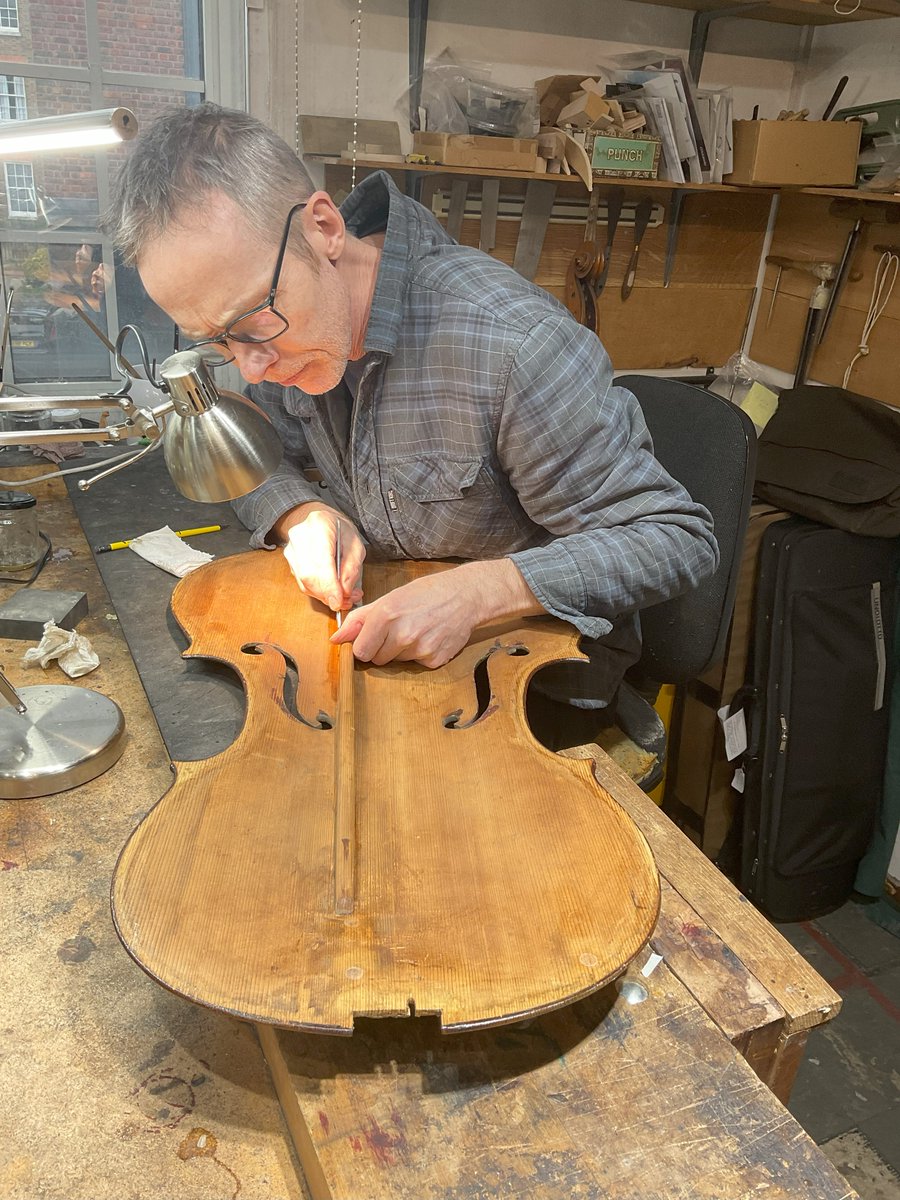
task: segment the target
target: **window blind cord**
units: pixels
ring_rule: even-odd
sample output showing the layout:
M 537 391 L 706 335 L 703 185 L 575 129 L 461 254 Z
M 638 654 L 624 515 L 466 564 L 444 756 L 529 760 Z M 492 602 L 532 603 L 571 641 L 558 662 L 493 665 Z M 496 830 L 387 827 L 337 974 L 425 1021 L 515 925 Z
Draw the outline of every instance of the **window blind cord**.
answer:
M 868 343 L 877 322 L 889 303 L 900 269 L 900 256 L 891 252 L 884 252 L 881 257 L 877 266 L 869 308 L 863 328 L 861 340 L 856 353 L 846 369 L 843 380 L 843 388 L 848 388 L 851 373 L 859 359 L 869 355 Z

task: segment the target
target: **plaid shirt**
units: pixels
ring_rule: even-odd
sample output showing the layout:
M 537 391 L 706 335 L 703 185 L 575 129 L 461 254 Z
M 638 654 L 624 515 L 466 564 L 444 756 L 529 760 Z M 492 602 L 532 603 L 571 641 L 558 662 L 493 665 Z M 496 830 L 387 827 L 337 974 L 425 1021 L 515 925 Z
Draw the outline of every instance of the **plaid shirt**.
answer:
M 708 514 L 657 464 L 638 403 L 630 393 L 613 385 L 611 363 L 596 336 L 577 323 L 563 306 L 505 265 L 476 250 L 457 245 L 424 207 L 401 195 L 384 173 L 365 178 L 341 207 L 349 231 L 359 237 L 386 231 L 365 341 L 367 361 L 354 401 L 345 384 L 319 397 L 266 382 L 251 386 L 247 393 L 272 419 L 285 447 L 284 462 L 273 477 L 233 505 L 256 547 L 264 546 L 273 523 L 288 510 L 308 500 L 326 501 L 353 519 L 376 558 L 512 558 L 545 610 L 572 623 L 586 638 L 604 638 L 618 625 L 618 644 L 633 661 L 639 646 L 634 615 L 639 609 L 688 589 L 716 567 L 717 551 Z M 311 467 L 320 472 L 326 490 L 303 475 Z

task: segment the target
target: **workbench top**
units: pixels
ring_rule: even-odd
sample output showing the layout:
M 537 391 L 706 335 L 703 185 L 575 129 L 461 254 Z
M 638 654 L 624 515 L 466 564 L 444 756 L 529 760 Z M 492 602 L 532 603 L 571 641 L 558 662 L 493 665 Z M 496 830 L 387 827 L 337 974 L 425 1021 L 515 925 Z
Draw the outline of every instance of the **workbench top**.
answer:
M 185 640 L 165 610 L 175 580 L 126 550 L 93 557 L 88 547 L 159 527 L 186 528 L 220 521 L 230 528 L 194 542 L 213 553 L 238 552 L 247 542 L 226 506 L 198 506 L 180 498 L 153 457 L 71 500 L 60 480 L 36 486 L 40 520 L 57 553 L 34 586 L 87 591 L 91 614 L 80 626 L 100 654 L 101 668 L 76 683 L 113 696 L 125 713 L 129 741 L 123 758 L 104 776 L 71 792 L 38 800 L 0 802 L 5 901 L 0 935 L 6 969 L 0 1009 L 6 1034 L 0 1069 L 0 1122 L 6 1131 L 0 1159 L 0 1196 L 84 1200 L 161 1195 L 171 1199 L 303 1197 L 286 1129 L 303 1153 L 314 1200 L 378 1200 L 382 1197 L 466 1200 L 501 1195 L 541 1198 L 796 1197 L 845 1200 L 854 1194 L 772 1093 L 786 1097 L 809 1030 L 836 1014 L 840 999 L 624 774 L 606 759 L 596 766 L 599 779 L 631 814 L 651 843 L 663 879 L 662 914 L 653 938 L 624 978 L 645 988 L 647 998 L 632 1006 L 617 985 L 537 1021 L 478 1034 L 442 1036 L 428 1020 L 360 1022 L 352 1039 L 263 1032 L 271 1077 L 252 1027 L 186 1003 L 161 989 L 131 962 L 111 927 L 107 894 L 115 860 L 129 832 L 171 784 L 169 760 L 205 757 L 228 744 L 241 724 L 244 700 L 235 678 L 221 667 L 179 658 Z M 17 687 L 36 680 L 18 664 L 25 644 L 0 640 L 0 662 Z M 640 973 L 652 949 L 665 959 L 648 977 Z M 0 585 L 1 601 L 18 585 Z

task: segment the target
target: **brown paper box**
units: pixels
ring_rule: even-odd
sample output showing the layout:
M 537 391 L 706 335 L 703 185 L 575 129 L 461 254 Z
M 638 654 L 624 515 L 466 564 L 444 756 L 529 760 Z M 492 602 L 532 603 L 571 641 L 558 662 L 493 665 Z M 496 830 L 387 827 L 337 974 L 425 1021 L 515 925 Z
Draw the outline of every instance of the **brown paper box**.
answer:
M 734 170 L 723 178 L 727 183 L 766 186 L 852 186 L 855 182 L 861 127 L 859 123 L 808 121 L 734 121 Z

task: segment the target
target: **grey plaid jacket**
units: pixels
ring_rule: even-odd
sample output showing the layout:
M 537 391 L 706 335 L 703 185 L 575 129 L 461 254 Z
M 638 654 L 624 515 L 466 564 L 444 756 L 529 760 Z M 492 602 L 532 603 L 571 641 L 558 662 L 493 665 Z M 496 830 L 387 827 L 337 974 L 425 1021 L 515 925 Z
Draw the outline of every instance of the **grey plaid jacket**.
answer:
M 611 364 L 599 341 L 548 294 L 480 251 L 457 245 L 424 207 L 401 195 L 385 173 L 365 178 L 341 208 L 349 230 L 358 237 L 385 230 L 384 246 L 365 341 L 367 359 L 355 403 L 344 384 L 320 397 L 268 383 L 251 386 L 247 393 L 270 416 L 285 446 L 282 466 L 264 485 L 233 504 L 255 547 L 265 546 L 273 523 L 290 508 L 313 498 L 331 504 L 354 520 L 375 558 L 457 558 L 473 560 L 510 556 L 545 609 L 573 624 L 588 639 L 603 638 L 617 664 L 584 688 L 586 701 L 602 699 L 638 652 L 636 611 L 692 586 L 716 567 L 717 551 L 709 516 L 658 464 L 636 399 L 613 384 Z M 325 488 L 303 475 L 312 468 L 321 475 Z

